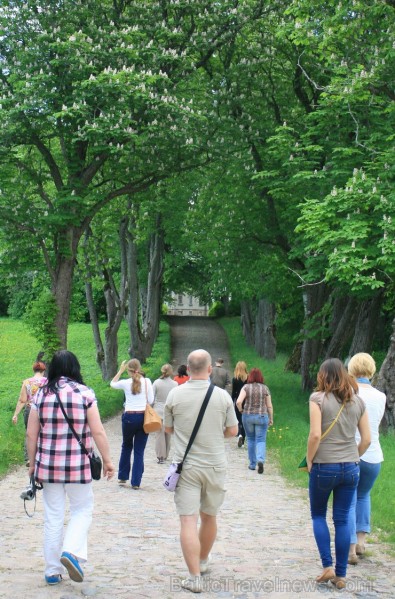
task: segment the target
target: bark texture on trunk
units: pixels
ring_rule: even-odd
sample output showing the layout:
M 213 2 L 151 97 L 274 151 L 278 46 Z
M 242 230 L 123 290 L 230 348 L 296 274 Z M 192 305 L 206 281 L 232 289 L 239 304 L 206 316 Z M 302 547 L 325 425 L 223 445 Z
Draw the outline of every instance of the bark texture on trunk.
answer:
M 380 390 L 386 394 L 387 402 L 385 414 L 383 420 L 382 426 L 384 429 L 395 428 L 395 317 L 392 324 L 393 330 L 390 341 L 390 346 L 384 361 L 375 382 L 375 386 Z
M 52 280 L 51 290 L 57 305 L 58 311 L 55 323 L 61 349 L 67 349 L 67 335 L 73 279 L 78 245 L 82 233 L 80 229 L 71 227 L 58 236 L 56 247 L 56 261 L 55 268 L 51 265 L 48 255 L 46 255 L 47 266 Z
M 274 360 L 276 356 L 275 320 L 275 305 L 267 300 L 263 298 L 258 301 L 255 324 L 255 348 L 258 354 L 268 360 Z
M 303 390 L 308 390 L 312 389 L 315 383 L 315 372 L 321 360 L 323 347 L 322 332 L 321 312 L 329 296 L 329 291 L 327 286 L 323 282 L 321 284 L 310 286 L 305 290 L 304 302 L 305 308 L 305 322 L 303 332 L 303 340 L 301 356 L 301 366 L 302 386 Z
M 101 337 L 97 312 L 94 302 L 92 285 L 88 280 L 85 284 L 85 292 L 92 328 L 94 340 L 96 351 L 96 360 L 98 364 L 104 379 L 104 349 Z
M 332 335 L 326 349 L 324 359 L 333 358 L 341 358 L 342 352 L 349 342 L 354 329 L 357 316 L 357 307 L 358 303 L 356 299 L 352 297 L 347 298 L 342 298 L 335 300 L 333 313 L 332 326 Z
M 356 322 L 354 335 L 348 355 L 352 356 L 360 352 L 371 353 L 373 345 L 374 337 L 378 321 L 383 300 L 383 293 L 381 292 L 374 297 L 364 301 L 361 303 L 358 312 L 358 317 Z
M 298 342 L 294 347 L 291 354 L 288 359 L 285 366 L 285 370 L 295 373 L 300 374 L 301 370 L 301 360 L 302 346 L 302 342 Z
M 244 337 L 248 345 L 253 345 L 255 336 L 255 319 L 252 302 L 251 300 L 242 300 L 241 303 L 241 324 Z

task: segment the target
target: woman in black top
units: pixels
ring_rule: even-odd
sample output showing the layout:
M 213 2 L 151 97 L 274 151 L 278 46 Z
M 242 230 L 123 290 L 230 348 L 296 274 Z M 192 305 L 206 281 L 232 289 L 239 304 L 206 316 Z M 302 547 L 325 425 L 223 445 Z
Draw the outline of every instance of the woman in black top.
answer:
M 248 375 L 246 363 L 243 361 L 239 361 L 236 365 L 234 371 L 234 376 L 232 379 L 232 387 L 231 396 L 234 403 L 237 418 L 239 427 L 238 432 L 238 446 L 239 448 L 243 446 L 245 441 L 245 432 L 242 421 L 242 415 L 237 407 L 236 402 L 239 396 L 241 390 L 247 381 Z

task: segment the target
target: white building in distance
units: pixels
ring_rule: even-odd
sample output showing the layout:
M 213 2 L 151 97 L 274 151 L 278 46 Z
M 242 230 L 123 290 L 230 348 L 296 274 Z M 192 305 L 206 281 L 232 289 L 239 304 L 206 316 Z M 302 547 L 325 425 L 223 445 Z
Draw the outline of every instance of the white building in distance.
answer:
M 191 295 L 183 294 L 177 294 L 173 292 L 171 295 L 171 298 L 166 304 L 168 308 L 168 315 L 185 316 L 208 316 L 208 305 L 201 304 L 199 299 Z

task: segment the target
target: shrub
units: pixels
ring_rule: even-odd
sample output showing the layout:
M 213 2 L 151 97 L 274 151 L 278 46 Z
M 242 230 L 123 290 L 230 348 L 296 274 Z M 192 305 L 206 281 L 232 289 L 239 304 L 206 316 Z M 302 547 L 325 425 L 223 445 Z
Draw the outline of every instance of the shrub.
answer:
M 44 288 L 37 299 L 31 301 L 28 305 L 24 316 L 24 320 L 27 327 L 40 344 L 44 353 L 47 362 L 60 347 L 60 343 L 56 329 L 56 318 L 58 310 L 55 299 L 49 289 Z
M 221 317 L 225 315 L 225 309 L 223 303 L 219 301 L 215 301 L 209 310 L 208 315 L 210 317 L 215 317 L 213 318 Z

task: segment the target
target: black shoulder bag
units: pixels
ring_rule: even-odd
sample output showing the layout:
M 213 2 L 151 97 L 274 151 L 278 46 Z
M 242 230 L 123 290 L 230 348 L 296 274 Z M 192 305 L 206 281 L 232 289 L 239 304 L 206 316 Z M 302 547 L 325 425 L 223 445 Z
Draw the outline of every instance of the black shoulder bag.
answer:
M 100 480 L 101 476 L 102 466 L 102 462 L 100 457 L 93 450 L 91 455 L 87 450 L 81 439 L 76 432 L 69 419 L 64 409 L 64 407 L 61 401 L 58 393 L 56 392 L 55 394 L 64 416 L 74 436 L 78 442 L 82 451 L 88 456 L 90 463 L 90 467 L 91 471 L 92 479 L 96 480 Z
M 211 395 L 215 386 L 214 384 L 210 383 L 209 387 L 205 396 L 196 421 L 183 457 L 182 461 L 178 463 L 172 463 L 170 466 L 163 483 L 164 488 L 169 491 L 174 492 L 181 474 L 184 462 L 191 448 L 200 426 Z

